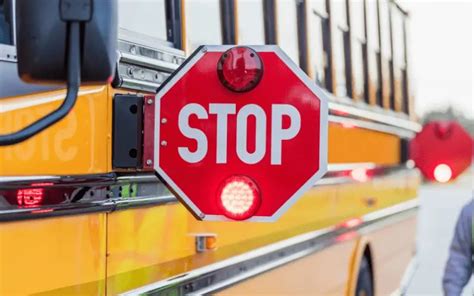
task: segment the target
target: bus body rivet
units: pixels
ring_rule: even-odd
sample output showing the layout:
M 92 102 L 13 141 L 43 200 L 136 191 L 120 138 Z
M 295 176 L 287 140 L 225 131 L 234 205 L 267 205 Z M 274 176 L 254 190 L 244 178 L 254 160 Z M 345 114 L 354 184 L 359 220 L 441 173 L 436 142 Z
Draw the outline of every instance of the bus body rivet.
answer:
M 161 141 L 161 145 L 163 146 L 167 146 L 167 141 Z
M 161 123 L 163 124 L 167 123 L 167 119 L 166 118 L 162 118 Z
M 151 159 L 147 159 L 149 160 L 146 160 L 146 164 L 150 166 L 151 164 L 152 166 L 152 162 L 153 163 Z
M 152 99 L 148 99 L 147 102 L 147 104 L 151 105 L 152 103 L 153 105 L 153 100 Z

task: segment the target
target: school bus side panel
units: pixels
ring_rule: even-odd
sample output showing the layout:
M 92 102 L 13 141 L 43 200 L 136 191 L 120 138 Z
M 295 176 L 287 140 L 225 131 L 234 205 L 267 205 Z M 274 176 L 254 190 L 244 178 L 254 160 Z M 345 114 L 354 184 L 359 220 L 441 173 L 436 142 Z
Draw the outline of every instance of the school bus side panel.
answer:
M 105 275 L 106 271 L 105 260 L 106 243 L 105 220 L 105 213 L 85 215 L 1 223 L 0 228 L 0 295 L 21 295 L 43 293 L 50 295 L 62 295 L 74 293 L 82 295 L 99 295 L 105 293 Z
M 0 176 L 56 175 L 83 175 L 110 172 L 111 111 L 111 100 L 106 86 L 90 86 L 81 88 L 75 106 L 65 118 L 30 139 L 15 145 L 0 147 Z M 10 133 L 18 130 L 39 119 L 57 108 L 65 97 L 66 90 L 58 90 L 17 97 L 3 98 L 0 103 L 0 134 Z

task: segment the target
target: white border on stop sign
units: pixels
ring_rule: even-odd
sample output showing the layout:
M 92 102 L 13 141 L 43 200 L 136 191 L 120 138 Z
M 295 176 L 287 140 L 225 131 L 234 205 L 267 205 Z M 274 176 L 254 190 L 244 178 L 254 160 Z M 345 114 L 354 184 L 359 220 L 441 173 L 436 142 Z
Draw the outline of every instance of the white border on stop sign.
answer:
M 245 45 L 259 52 L 273 52 L 279 56 L 285 63 L 299 78 L 320 100 L 320 132 L 319 143 L 320 149 L 319 160 L 319 170 L 311 177 L 271 216 L 255 216 L 243 221 L 248 222 L 272 222 L 277 220 L 306 192 L 327 172 L 328 127 L 328 97 L 322 89 L 306 75 L 300 67 L 296 65 L 286 53 L 277 45 Z M 154 169 L 168 184 L 179 196 L 193 212 L 203 220 L 208 221 L 236 221 L 221 215 L 204 215 L 199 209 L 164 171 L 159 166 L 160 134 L 160 126 L 161 124 L 160 111 L 161 98 L 188 72 L 205 53 L 210 52 L 223 52 L 237 45 L 207 45 L 198 48 L 185 63 L 170 79 L 166 84 L 160 87 L 156 95 L 155 112 L 155 141 L 154 164 Z

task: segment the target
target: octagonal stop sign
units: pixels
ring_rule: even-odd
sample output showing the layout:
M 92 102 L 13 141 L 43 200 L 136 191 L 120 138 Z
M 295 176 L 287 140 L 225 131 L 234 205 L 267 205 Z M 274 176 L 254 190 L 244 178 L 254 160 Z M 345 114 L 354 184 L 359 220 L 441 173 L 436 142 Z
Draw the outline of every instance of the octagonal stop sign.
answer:
M 155 128 L 154 169 L 176 195 L 199 220 L 234 220 L 271 221 L 276 219 L 327 171 L 327 97 L 278 46 L 233 47 L 229 46 L 204 46 L 197 49 L 193 54 L 157 92 L 155 108 Z

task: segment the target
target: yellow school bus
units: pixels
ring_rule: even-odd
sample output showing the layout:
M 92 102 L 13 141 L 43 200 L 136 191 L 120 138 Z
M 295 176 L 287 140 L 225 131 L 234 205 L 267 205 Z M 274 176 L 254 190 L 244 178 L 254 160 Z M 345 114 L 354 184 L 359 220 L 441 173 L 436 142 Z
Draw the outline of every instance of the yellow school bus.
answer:
M 415 236 L 419 174 L 408 159 L 408 141 L 421 129 L 414 117 L 409 86 L 408 15 L 396 2 L 389 0 L 160 0 L 142 1 L 120 0 L 118 4 L 118 58 L 114 79 L 108 83 L 80 86 L 76 104 L 64 119 L 24 141 L 0 147 L 0 295 L 113 295 L 155 294 L 162 295 L 199 294 L 241 295 L 262 294 L 361 295 L 386 295 L 403 290 L 403 277 L 408 275 L 415 252 Z M 197 221 L 143 162 L 143 102 L 201 44 L 278 44 L 329 96 L 328 172 L 275 223 Z M 64 85 L 27 84 L 18 78 L 15 0 L 0 0 L 0 135 L 15 132 L 59 107 L 66 94 Z

